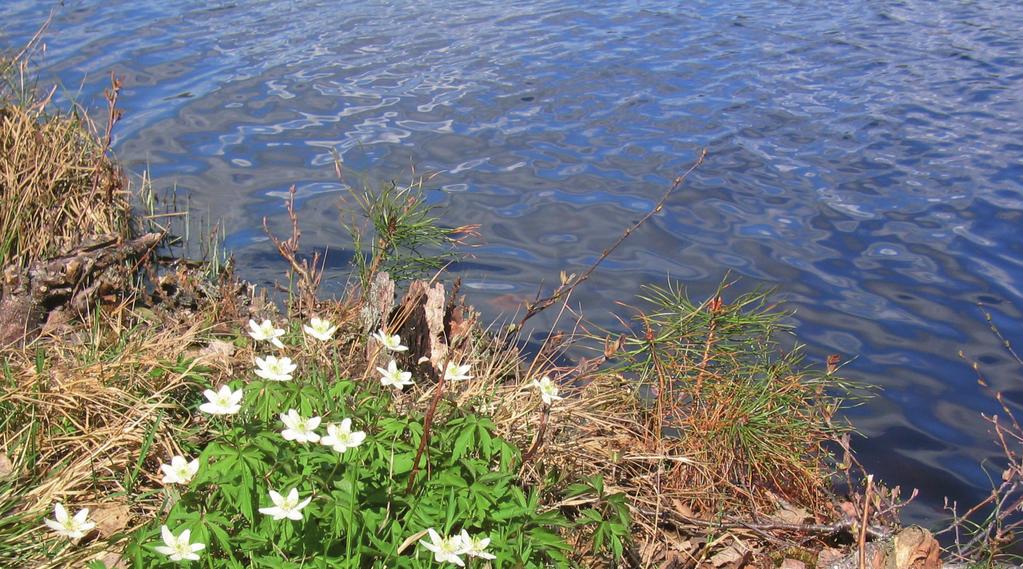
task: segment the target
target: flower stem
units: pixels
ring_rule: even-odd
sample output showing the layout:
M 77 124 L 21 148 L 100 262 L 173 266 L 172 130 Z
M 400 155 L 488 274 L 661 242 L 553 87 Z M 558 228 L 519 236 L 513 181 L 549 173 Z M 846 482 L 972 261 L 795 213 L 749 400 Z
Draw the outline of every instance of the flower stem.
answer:
M 423 432 L 419 446 L 413 462 L 412 468 L 406 490 L 406 494 L 411 493 L 414 486 L 416 477 L 419 469 L 419 462 L 422 455 L 428 444 L 431 432 L 431 428 L 436 409 L 442 396 L 445 383 L 445 374 L 440 374 L 438 382 L 435 388 L 435 393 L 424 419 Z M 440 369 L 446 369 L 447 362 L 446 361 Z

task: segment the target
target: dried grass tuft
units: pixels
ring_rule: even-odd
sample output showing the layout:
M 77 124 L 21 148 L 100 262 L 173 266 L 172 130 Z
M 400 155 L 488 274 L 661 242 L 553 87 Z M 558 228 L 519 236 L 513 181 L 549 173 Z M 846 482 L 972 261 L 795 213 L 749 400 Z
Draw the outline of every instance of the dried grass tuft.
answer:
M 81 545 L 73 547 L 42 528 L 28 538 L 0 529 L 0 565 L 7 567 L 58 567 L 75 566 L 115 549 L 131 530 L 146 522 L 163 507 L 160 495 L 149 491 L 158 487 L 159 462 L 178 452 L 177 444 L 191 420 L 182 404 L 198 374 L 198 361 L 179 360 L 174 354 L 181 354 L 204 330 L 197 324 L 166 325 L 154 330 L 145 325 L 112 333 L 116 327 L 102 317 L 91 332 L 70 343 L 68 338 L 44 338 L 23 349 L 6 352 L 0 394 L 0 447 L 10 454 L 11 472 L 0 480 L 0 509 L 23 522 L 5 529 L 30 528 L 52 514 L 53 502 L 64 502 L 70 509 L 91 508 L 91 519 L 101 520 L 97 535 L 87 536 Z
M 31 261 L 53 256 L 78 244 L 84 235 L 101 234 L 129 235 L 131 206 L 125 177 L 107 154 L 108 143 L 79 111 L 50 112 L 48 97 L 36 97 L 26 101 L 16 96 L 11 90 L 0 87 L 0 267 L 12 264 L 24 265 Z M 19 79 L 8 79 L 4 84 L 23 85 L 26 62 L 18 61 L 0 67 Z

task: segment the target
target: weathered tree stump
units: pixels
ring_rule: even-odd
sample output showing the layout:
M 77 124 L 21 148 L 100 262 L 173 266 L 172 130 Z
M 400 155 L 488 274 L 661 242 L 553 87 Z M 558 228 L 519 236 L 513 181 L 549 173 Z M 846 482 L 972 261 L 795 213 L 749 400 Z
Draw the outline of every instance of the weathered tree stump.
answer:
M 85 313 L 101 296 L 117 290 L 123 290 L 135 271 L 126 262 L 142 257 L 162 240 L 163 234 L 149 233 L 125 242 L 110 234 L 88 238 L 72 251 L 59 257 L 34 262 L 26 267 L 11 266 L 4 268 L 0 293 L 0 347 L 33 338 L 52 314 L 59 311 L 69 311 L 75 314 Z
M 941 548 L 931 533 L 924 529 L 911 525 L 888 539 L 866 544 L 865 569 L 942 569 Z M 856 551 L 836 561 L 819 563 L 817 567 L 829 569 L 857 569 L 861 568 L 859 552 Z

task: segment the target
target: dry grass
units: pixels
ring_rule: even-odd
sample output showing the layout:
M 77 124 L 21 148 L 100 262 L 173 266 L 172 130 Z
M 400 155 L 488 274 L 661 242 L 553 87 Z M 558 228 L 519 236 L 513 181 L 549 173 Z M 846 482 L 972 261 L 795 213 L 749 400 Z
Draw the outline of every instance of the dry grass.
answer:
M 18 99 L 11 90 L 0 88 L 0 266 L 25 263 L 57 254 L 77 244 L 84 235 L 95 234 L 129 235 L 130 227 L 130 201 L 125 178 L 108 156 L 105 140 L 83 116 L 76 112 L 50 112 L 47 97 L 39 97 L 27 102 Z M 24 76 L 25 63 L 7 64 L 8 75 Z M 24 79 L 7 81 L 19 85 L 24 85 Z
M 0 477 L 0 492 L 6 492 L 6 512 L 38 523 L 42 516 L 51 514 L 53 502 L 63 502 L 74 508 L 89 507 L 94 513 L 92 518 L 100 522 L 99 535 L 87 539 L 85 547 L 70 547 L 40 526 L 27 541 L 0 529 L 0 565 L 14 567 L 63 567 L 81 563 L 113 548 L 132 530 L 162 508 L 162 497 L 150 491 L 159 485 L 155 478 L 159 457 L 177 454 L 177 441 L 184 435 L 189 421 L 182 398 L 198 375 L 196 360 L 184 361 L 176 358 L 202 331 L 198 325 L 165 325 L 153 330 L 144 321 L 129 329 L 107 317 L 98 317 L 93 329 L 69 337 L 42 338 L 24 349 L 5 353 L 3 381 L 0 388 L 0 445 L 13 464 L 12 472 Z
M 716 520 L 768 520 L 780 509 L 804 513 L 806 523 L 836 520 L 830 496 L 827 444 L 844 431 L 831 421 L 845 389 L 838 377 L 801 367 L 798 352 L 787 353 L 772 342 L 781 316 L 762 304 L 763 295 L 744 295 L 730 305 L 712 299 L 699 305 L 672 294 L 667 306 L 640 312 L 640 331 L 619 341 L 610 338 L 596 350 L 601 354 L 567 369 L 553 364 L 570 344 L 588 340 L 582 333 L 550 334 L 539 354 L 529 362 L 516 350 L 493 348 L 514 345 L 509 339 L 491 338 L 468 344 L 460 357 L 472 362 L 478 376 L 451 396 L 456 403 L 492 416 L 501 433 L 529 453 L 522 473 L 530 483 L 545 484 L 554 472 L 566 479 L 600 475 L 609 493 L 622 492 L 628 497 L 633 517 L 634 562 L 644 566 L 672 562 L 694 566 L 727 547 L 777 547 L 793 529 L 779 527 L 774 538 L 759 530 L 721 531 Z M 565 399 L 546 411 L 530 381 L 547 374 L 559 383 Z M 577 507 L 581 501 L 570 500 L 551 507 Z M 586 565 L 601 564 L 592 557 Z

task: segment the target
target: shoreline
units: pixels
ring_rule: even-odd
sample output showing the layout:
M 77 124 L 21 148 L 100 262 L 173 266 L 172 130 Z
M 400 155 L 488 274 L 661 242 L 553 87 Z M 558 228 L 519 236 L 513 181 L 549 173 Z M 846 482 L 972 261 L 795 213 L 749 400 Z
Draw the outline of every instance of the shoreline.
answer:
M 823 370 L 805 369 L 797 352 L 778 354 L 774 336 L 785 329 L 763 293 L 731 297 L 725 286 L 713 297 L 693 302 L 675 285 L 647 288 L 637 333 L 554 335 L 527 362 L 511 335 L 490 332 L 440 269 L 448 257 L 414 254 L 423 243 L 450 255 L 476 228 L 443 229 L 422 196 L 423 180 L 361 192 L 352 232 L 360 284 L 337 299 L 320 299 L 317 254 L 300 249 L 300 220 L 289 205 L 291 236 L 271 238 L 290 269 L 289 301 L 279 308 L 233 276 L 231 268 L 157 261 L 158 236 L 140 231 L 155 219 L 129 214 L 133 194 L 109 152 L 110 134 L 65 114 L 19 107 L 3 96 L 0 112 L 5 134 L 39 129 L 41 136 L 9 135 L 4 141 L 43 141 L 24 156 L 58 147 L 72 151 L 40 162 L 85 176 L 24 179 L 24 168 L 9 167 L 4 197 L 21 199 L 11 180 L 60 192 L 39 192 L 37 213 L 5 221 L 4 290 L 6 322 L 5 377 L 0 404 L 10 418 L 3 423 L 4 452 L 0 456 L 0 513 L 16 521 L 0 545 L 32 539 L 1 561 L 55 566 L 103 557 L 106 565 L 157 560 L 162 522 L 174 521 L 203 539 L 204 555 L 229 563 L 235 546 L 257 558 L 273 539 L 288 543 L 294 559 L 312 559 L 288 526 L 267 525 L 253 513 L 255 504 L 231 487 L 218 445 L 281 448 L 306 471 L 315 509 L 353 499 L 357 488 L 386 487 L 387 513 L 404 512 L 385 558 L 395 563 L 428 563 L 433 549 L 418 546 L 432 528 L 398 495 L 449 505 L 454 498 L 427 489 L 435 482 L 455 497 L 459 482 L 497 472 L 506 494 L 479 489 L 479 504 L 527 504 L 493 519 L 486 511 L 445 515 L 446 530 L 484 532 L 507 562 L 524 543 L 539 543 L 534 562 L 603 566 L 679 563 L 724 567 L 792 561 L 839 562 L 895 537 L 901 496 L 876 484 L 852 456 L 833 457 L 828 445 L 848 446 L 847 430 L 832 420 L 845 392 L 837 360 Z M 346 412 L 363 421 L 371 443 L 386 446 L 407 465 L 359 463 L 377 477 L 350 481 L 350 499 L 332 494 L 338 468 L 358 452 L 321 471 L 323 453 L 304 454 L 246 429 L 273 430 L 291 404 L 339 421 Z M 241 412 L 239 421 L 202 416 L 200 392 L 225 387 L 266 396 Z M 42 524 L 57 502 L 89 508 L 97 526 L 72 541 L 56 539 Z M 561 286 L 526 309 L 527 316 L 545 309 L 559 310 L 589 274 L 562 276 Z M 184 455 L 203 457 L 195 486 L 168 484 L 164 464 Z M 274 479 L 279 455 L 252 457 L 250 480 L 236 483 L 252 495 L 260 479 Z M 595 356 L 568 367 L 555 365 L 556 355 L 576 343 L 588 343 Z M 321 553 L 341 560 L 373 523 L 347 519 L 345 550 Z M 296 367 L 295 377 L 277 382 L 264 377 L 271 352 Z M 200 491 L 213 492 L 225 520 L 186 507 Z M 909 548 L 934 567 L 937 544 L 928 534 L 916 534 Z M 275 352 L 250 327 L 265 320 L 289 342 Z M 411 373 L 414 384 L 391 391 L 376 377 L 390 368 Z M 314 317 L 327 319 L 336 331 L 319 344 L 304 329 Z M 400 336 L 407 349 L 393 355 L 373 342 L 374 333 Z M 50 240 L 55 228 L 80 227 L 68 218 L 90 220 L 83 232 Z M 470 381 L 448 378 L 447 364 L 465 362 Z M 117 122 L 117 81 L 108 97 L 110 129 Z M 832 493 L 834 477 L 847 477 L 848 497 Z M 501 526 L 503 519 L 519 520 L 517 538 Z M 827 544 L 840 536 L 853 542 L 840 549 Z M 246 523 L 266 544 L 238 529 Z M 459 469 L 475 460 L 480 471 Z M 383 547 L 366 537 L 365 547 Z

